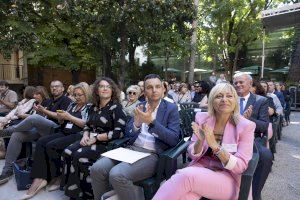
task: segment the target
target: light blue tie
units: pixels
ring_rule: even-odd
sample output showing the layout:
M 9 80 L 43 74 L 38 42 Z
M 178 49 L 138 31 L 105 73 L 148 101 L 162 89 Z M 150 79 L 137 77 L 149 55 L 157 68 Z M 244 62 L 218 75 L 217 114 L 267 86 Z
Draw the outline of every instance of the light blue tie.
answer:
M 243 115 L 244 111 L 244 102 L 245 98 L 240 98 L 240 114 Z

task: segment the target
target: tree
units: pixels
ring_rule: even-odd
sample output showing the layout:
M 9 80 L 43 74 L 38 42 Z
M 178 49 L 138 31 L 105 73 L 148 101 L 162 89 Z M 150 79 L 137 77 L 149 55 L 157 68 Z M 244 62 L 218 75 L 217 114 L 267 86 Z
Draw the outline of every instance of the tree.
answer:
M 265 0 L 245 1 L 234 0 L 232 1 L 222 1 L 218 0 L 208 1 L 201 1 L 200 8 L 200 14 L 202 21 L 200 28 L 198 32 L 200 40 L 199 41 L 199 51 L 203 53 L 210 52 L 217 53 L 222 62 L 222 63 L 226 70 L 232 75 L 237 68 L 239 53 L 242 47 L 252 42 L 261 36 L 262 28 L 260 20 L 258 16 L 265 6 Z
M 1 6 L 3 18 L 5 22 L 3 26 L 7 30 L 0 39 L 1 43 L 1 50 L 6 49 L 12 49 L 8 46 L 17 46 L 30 52 L 30 58 L 29 62 L 33 65 L 63 67 L 75 71 L 83 69 L 100 68 L 103 75 L 117 78 L 123 86 L 127 71 L 125 56 L 129 51 L 130 55 L 130 65 L 134 66 L 134 51 L 138 45 L 146 45 L 151 49 L 155 49 L 159 52 L 163 52 L 167 49 L 174 51 L 179 51 L 182 46 L 183 42 L 189 33 L 189 27 L 184 24 L 191 22 L 191 0 L 186 1 L 174 0 L 163 1 L 159 0 L 155 1 L 138 0 L 120 0 L 116 1 L 106 0 L 98 1 L 94 0 L 82 1 L 84 0 L 74 1 L 69 0 L 61 1 L 52 0 L 46 1 L 40 1 L 26 0 L 13 3 L 9 1 L 7 5 Z M 117 67 L 114 62 L 119 63 Z

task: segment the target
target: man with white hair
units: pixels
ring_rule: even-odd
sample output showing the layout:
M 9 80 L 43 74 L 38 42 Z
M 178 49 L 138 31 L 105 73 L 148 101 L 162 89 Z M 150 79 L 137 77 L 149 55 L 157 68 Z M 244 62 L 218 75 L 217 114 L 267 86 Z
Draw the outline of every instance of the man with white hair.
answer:
M 273 157 L 271 151 L 264 146 L 263 141 L 263 137 L 267 136 L 267 132 L 269 123 L 268 108 L 268 103 L 267 98 L 257 95 L 251 93 L 250 89 L 252 86 L 252 78 L 249 74 L 243 73 L 236 73 L 233 78 L 233 83 L 239 96 L 240 113 L 246 118 L 256 123 L 255 136 L 255 142 L 258 149 L 259 155 L 259 161 L 256 170 L 254 174 L 252 186 L 253 187 L 252 191 L 253 199 L 257 200 L 261 199 L 261 192 L 269 174 L 273 163 Z

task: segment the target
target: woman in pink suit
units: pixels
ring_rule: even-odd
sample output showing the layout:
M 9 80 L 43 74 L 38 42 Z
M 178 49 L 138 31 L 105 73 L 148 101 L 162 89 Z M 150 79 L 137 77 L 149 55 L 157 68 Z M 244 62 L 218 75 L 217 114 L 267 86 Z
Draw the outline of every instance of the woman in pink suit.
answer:
M 240 115 L 239 109 L 238 98 L 236 91 L 229 83 L 222 83 L 217 85 L 211 90 L 208 101 L 208 113 L 197 112 L 195 123 L 192 124 L 194 132 L 188 150 L 189 156 L 193 159 L 188 167 L 178 170 L 176 174 L 171 177 L 167 182 L 162 185 L 154 197 L 153 200 L 179 199 L 198 200 L 202 197 L 213 199 L 233 200 L 238 198 L 241 175 L 247 168 L 249 160 L 252 159 L 255 124 Z M 251 114 L 251 111 L 246 111 L 246 114 Z

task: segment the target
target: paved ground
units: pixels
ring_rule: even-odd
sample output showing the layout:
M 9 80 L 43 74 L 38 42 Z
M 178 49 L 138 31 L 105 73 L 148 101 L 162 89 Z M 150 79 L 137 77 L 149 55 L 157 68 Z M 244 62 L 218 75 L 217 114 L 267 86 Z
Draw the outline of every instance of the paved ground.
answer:
M 300 200 L 300 112 L 295 112 L 291 114 L 291 124 L 283 129 L 283 135 L 282 140 L 277 143 L 277 152 L 275 155 L 275 162 L 274 162 L 271 174 L 269 176 L 263 191 L 263 195 L 262 198 L 268 200 Z
M 300 112 L 296 112 L 291 114 L 291 123 L 288 127 L 284 127 L 282 140 L 277 144 L 277 152 L 275 155 L 275 160 L 272 171 L 268 179 L 263 191 L 263 200 L 300 200 Z M 0 200 L 18 200 L 26 191 L 17 191 L 14 177 L 7 184 L 0 186 Z M 67 200 L 68 198 L 60 191 L 50 192 L 42 191 L 33 198 L 33 200 Z M 0 162 L 0 171 L 4 163 L 2 159 Z

